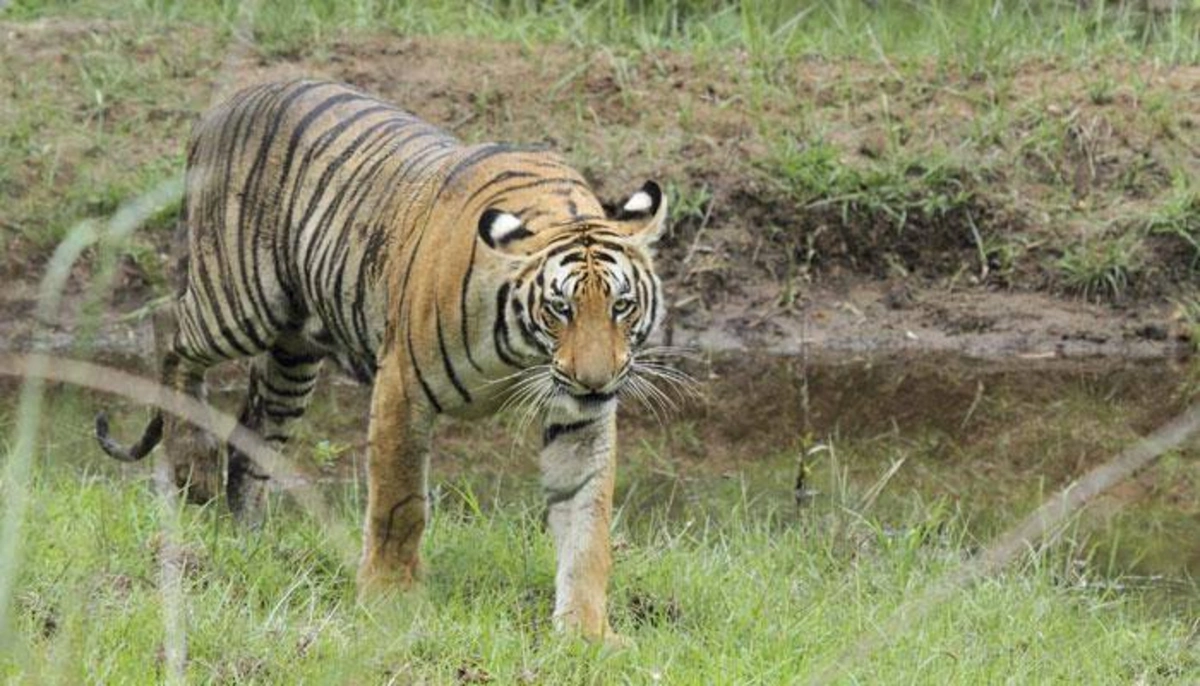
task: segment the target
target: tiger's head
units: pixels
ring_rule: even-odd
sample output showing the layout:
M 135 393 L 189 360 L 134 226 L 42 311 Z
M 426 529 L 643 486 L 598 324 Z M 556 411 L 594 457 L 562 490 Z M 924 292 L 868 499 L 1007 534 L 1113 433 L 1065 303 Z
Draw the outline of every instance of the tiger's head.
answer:
M 653 268 L 653 246 L 665 230 L 667 203 L 660 186 L 649 181 L 623 203 L 595 216 L 549 231 L 530 231 L 516 215 L 494 209 L 486 211 L 480 221 L 480 237 L 496 251 L 520 245 L 509 254 L 520 255 L 521 263 L 498 293 L 498 307 L 503 308 L 496 320 L 495 343 L 502 356 L 533 361 L 528 367 L 539 374 L 538 402 L 571 415 L 591 415 L 609 406 L 635 377 L 636 357 L 665 315 L 661 283 Z

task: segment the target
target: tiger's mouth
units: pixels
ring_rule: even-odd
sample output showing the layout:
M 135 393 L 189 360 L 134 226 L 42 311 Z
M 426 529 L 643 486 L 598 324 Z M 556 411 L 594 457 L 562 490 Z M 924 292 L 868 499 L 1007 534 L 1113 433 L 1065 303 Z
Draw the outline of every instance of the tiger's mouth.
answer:
M 624 382 L 624 377 L 619 377 L 600 389 L 595 389 L 583 387 L 579 384 L 556 378 L 556 390 L 559 395 L 573 400 L 583 407 L 593 407 L 602 405 L 616 399 Z
M 585 393 L 568 392 L 572 397 L 581 403 L 587 405 L 602 404 L 612 400 L 617 397 L 617 390 L 609 392 L 590 391 Z

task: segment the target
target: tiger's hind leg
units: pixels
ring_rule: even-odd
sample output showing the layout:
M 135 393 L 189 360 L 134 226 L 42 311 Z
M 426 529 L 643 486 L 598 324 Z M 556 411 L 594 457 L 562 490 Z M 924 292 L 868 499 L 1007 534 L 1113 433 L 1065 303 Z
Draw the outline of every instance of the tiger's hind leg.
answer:
M 281 450 L 290 439 L 295 420 L 304 414 L 315 386 L 322 359 L 320 355 L 306 348 L 293 344 L 297 337 L 281 335 L 268 353 L 255 358 L 252 368 L 248 392 L 239 420 L 244 427 L 255 432 L 275 450 Z M 228 451 L 227 501 L 232 512 L 243 523 L 254 526 L 260 524 L 265 512 L 266 492 L 269 476 L 267 470 L 231 444 Z
M 218 442 L 212 434 L 204 429 L 168 413 L 164 417 L 164 432 L 166 454 L 174 482 L 189 503 L 206 504 L 218 496 L 223 482 Z M 207 389 L 205 383 L 205 373 L 210 364 L 211 354 L 209 350 L 188 344 L 186 337 L 180 335 L 174 307 L 163 307 L 154 316 L 155 339 L 161 361 L 161 383 L 167 390 L 187 395 L 207 405 Z

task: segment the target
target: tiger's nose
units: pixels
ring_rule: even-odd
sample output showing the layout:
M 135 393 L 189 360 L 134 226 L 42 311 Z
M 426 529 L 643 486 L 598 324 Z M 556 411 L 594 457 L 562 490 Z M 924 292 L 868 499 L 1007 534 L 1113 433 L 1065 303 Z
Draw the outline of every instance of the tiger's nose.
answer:
M 619 360 L 613 360 L 613 365 L 599 365 L 589 366 L 577 369 L 573 378 L 575 382 L 589 392 L 610 392 L 614 384 L 621 376 L 628 363 L 628 355 L 622 355 Z
M 587 391 L 592 392 L 598 392 L 602 390 L 612 382 L 613 378 L 613 374 L 592 370 L 586 370 L 576 374 L 574 380 Z

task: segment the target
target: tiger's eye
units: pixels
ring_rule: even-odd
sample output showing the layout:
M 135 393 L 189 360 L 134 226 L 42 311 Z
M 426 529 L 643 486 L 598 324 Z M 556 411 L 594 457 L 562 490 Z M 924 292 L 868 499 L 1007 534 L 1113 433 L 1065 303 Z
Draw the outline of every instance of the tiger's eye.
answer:
M 633 309 L 635 302 L 632 298 L 623 298 L 616 301 L 613 306 L 613 311 L 614 315 L 619 317 L 628 313 Z
M 565 300 L 555 299 L 550 299 L 545 302 L 545 309 L 551 314 L 565 319 L 569 317 L 570 313 L 570 306 Z

